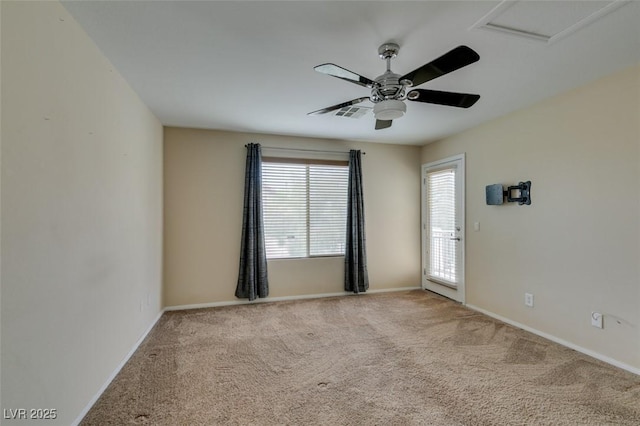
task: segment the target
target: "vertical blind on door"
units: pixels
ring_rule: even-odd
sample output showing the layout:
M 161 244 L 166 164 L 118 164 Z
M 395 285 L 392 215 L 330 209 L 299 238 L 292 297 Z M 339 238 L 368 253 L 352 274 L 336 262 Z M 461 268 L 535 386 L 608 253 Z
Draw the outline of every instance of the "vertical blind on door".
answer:
M 345 246 L 348 168 L 347 162 L 327 162 L 312 160 L 280 159 L 264 158 L 262 170 L 262 187 L 266 253 L 268 258 L 287 258 L 344 255 Z
M 451 168 L 428 173 L 426 177 L 427 205 L 427 228 L 429 235 L 428 275 L 432 278 L 443 280 L 452 284 L 457 284 L 457 278 L 456 223 L 456 205 L 455 192 L 456 170 Z

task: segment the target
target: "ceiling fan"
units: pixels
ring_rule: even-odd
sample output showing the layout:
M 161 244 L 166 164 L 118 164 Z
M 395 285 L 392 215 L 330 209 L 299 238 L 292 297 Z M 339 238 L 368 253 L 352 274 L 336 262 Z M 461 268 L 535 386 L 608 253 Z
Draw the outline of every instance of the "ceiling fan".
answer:
M 459 46 L 445 54 L 407 74 L 401 76 L 391 71 L 391 59 L 395 58 L 399 51 L 399 45 L 392 43 L 385 43 L 379 47 L 378 52 L 381 59 L 386 60 L 387 69 L 385 73 L 373 80 L 331 63 L 324 64 L 313 67 L 317 71 L 371 89 L 371 94 L 367 97 L 362 97 L 308 113 L 308 115 L 318 115 L 337 110 L 369 100 L 375 105 L 373 109 L 376 120 L 375 130 L 391 127 L 393 120 L 402 117 L 406 111 L 405 99 L 412 101 L 464 108 L 469 108 L 477 102 L 480 96 L 475 94 L 460 93 L 420 89 L 414 89 L 407 92 L 408 88 L 417 86 L 466 66 L 479 60 L 479 55 L 473 50 L 466 46 Z

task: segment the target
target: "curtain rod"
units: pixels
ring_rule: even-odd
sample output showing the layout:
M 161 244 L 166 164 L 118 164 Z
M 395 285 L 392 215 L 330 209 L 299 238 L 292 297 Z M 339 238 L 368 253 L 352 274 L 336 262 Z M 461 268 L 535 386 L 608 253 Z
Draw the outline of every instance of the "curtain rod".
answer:
M 274 147 L 262 146 L 262 147 L 266 149 L 281 150 L 296 151 L 311 152 L 326 153 L 345 154 L 349 154 L 349 151 L 324 150 L 311 149 L 295 148 Z M 362 152 L 362 155 L 366 155 L 366 152 Z M 245 145 L 246 148 L 249 145 Z

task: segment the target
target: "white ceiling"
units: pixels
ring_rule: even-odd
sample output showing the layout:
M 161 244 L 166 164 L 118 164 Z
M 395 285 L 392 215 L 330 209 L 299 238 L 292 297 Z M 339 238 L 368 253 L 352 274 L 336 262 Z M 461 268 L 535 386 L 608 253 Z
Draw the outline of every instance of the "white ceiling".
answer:
M 128 1 L 63 1 L 64 5 L 164 125 L 392 143 L 422 144 L 459 132 L 631 65 L 640 61 L 640 2 L 632 1 L 552 44 L 471 27 L 501 3 L 497 1 L 373 1 L 218 1 L 202 2 L 175 1 L 157 2 Z M 403 75 L 463 44 L 479 52 L 481 61 L 424 84 L 420 88 L 481 94 L 481 100 L 468 110 L 407 101 L 407 115 L 395 121 L 391 128 L 375 131 L 371 112 L 358 120 L 327 115 L 309 117 L 305 113 L 369 94 L 368 89 L 313 71 L 315 65 L 331 62 L 372 79 L 385 72 L 385 63 L 377 57 L 377 46 L 391 40 L 401 45 L 399 56 L 392 62 L 392 71 Z M 593 9 L 591 2 L 549 2 L 527 2 L 519 13 L 509 13 L 530 24 L 525 30 L 550 28 L 549 21 L 568 23 L 566 9 L 581 11 L 581 3 Z

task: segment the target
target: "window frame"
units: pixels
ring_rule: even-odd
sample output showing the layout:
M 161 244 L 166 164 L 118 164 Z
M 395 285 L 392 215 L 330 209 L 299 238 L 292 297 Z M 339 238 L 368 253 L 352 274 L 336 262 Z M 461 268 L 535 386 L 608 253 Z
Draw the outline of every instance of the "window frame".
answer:
M 305 225 L 306 237 L 306 242 L 305 247 L 306 255 L 302 256 L 272 257 L 267 256 L 267 260 L 285 260 L 302 259 L 325 258 L 344 258 L 345 252 L 341 253 L 325 254 L 311 254 L 311 214 L 309 165 L 323 165 L 344 167 L 347 168 L 347 186 L 348 184 L 348 174 L 349 160 L 333 160 L 309 158 L 290 157 L 262 156 L 262 166 L 266 163 L 287 164 L 292 164 L 306 166 L 306 188 L 305 192 L 306 196 L 306 221 Z M 262 186 L 264 184 L 264 171 L 261 177 Z M 346 222 L 344 236 L 346 246 Z M 348 191 L 346 197 L 348 203 Z M 263 199 L 264 197 L 264 186 L 263 188 Z M 264 198 L 263 200 L 263 208 L 264 206 Z M 263 209 L 263 217 L 264 215 L 264 207 Z

